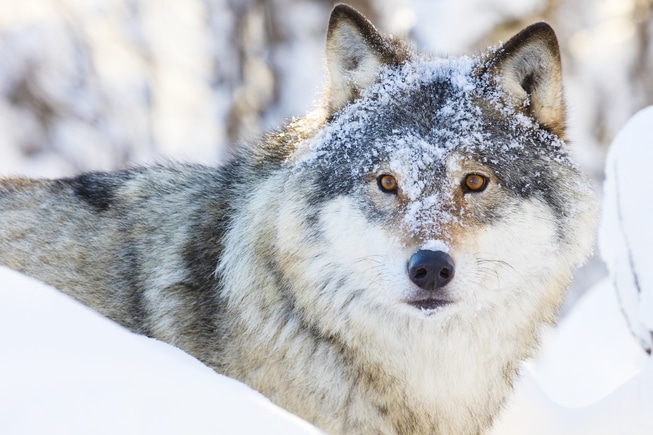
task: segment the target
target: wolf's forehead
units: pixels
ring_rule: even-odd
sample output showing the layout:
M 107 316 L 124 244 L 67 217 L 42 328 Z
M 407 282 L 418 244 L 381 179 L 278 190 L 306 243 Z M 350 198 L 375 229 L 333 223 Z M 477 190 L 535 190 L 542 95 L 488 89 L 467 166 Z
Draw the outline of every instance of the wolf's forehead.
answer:
M 347 123 L 351 118 L 369 121 L 365 125 L 377 134 L 389 136 L 397 133 L 410 134 L 417 136 L 436 136 L 440 133 L 445 134 L 457 125 L 466 124 L 466 130 L 473 128 L 471 121 L 480 119 L 476 113 L 473 95 L 478 91 L 478 80 L 471 74 L 476 60 L 466 57 L 453 59 L 419 60 L 405 63 L 399 67 L 389 67 L 382 69 L 378 83 L 370 88 L 357 103 L 349 107 L 342 117 L 342 122 Z

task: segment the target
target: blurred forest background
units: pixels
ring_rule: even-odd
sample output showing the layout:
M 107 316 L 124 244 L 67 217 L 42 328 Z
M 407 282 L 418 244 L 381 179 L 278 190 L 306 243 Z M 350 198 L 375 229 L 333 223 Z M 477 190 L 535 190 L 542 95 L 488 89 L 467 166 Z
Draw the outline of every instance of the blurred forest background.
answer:
M 69 176 L 83 171 L 116 169 L 125 166 L 172 160 L 216 164 L 225 158 L 230 149 L 254 139 L 290 117 L 304 115 L 321 96 L 324 79 L 324 44 L 329 12 L 335 2 L 321 0 L 0 0 L 0 174 L 45 177 Z M 525 26 L 539 20 L 547 20 L 557 32 L 562 51 L 568 107 L 569 138 L 581 167 L 592 175 L 600 192 L 605 153 L 613 137 L 635 111 L 653 103 L 653 0 L 349 0 L 350 4 L 365 14 L 381 31 L 412 40 L 418 49 L 442 55 L 469 54 L 506 40 Z M 596 258 L 581 274 L 574 288 L 583 290 L 606 272 Z M 581 291 L 571 291 L 571 300 Z
M 326 24 L 333 1 L 319 0 L 0 0 L 0 173 L 42 177 L 63 176 L 89 170 L 105 170 L 166 159 L 218 163 L 229 148 L 252 139 L 289 117 L 303 115 L 320 97 L 324 77 L 324 49 Z M 633 112 L 653 102 L 653 0 L 352 0 L 348 2 L 363 12 L 384 32 L 411 39 L 418 48 L 437 54 L 463 54 L 478 51 L 505 40 L 531 22 L 546 20 L 556 29 L 562 49 L 569 111 L 570 137 L 581 165 L 600 181 L 605 150 L 618 130 Z

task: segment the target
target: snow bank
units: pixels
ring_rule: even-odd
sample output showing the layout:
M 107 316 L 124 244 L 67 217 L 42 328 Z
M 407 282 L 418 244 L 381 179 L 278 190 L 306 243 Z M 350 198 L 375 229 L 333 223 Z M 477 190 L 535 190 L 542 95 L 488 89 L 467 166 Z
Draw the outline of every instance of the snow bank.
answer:
M 321 433 L 305 422 L 272 404 L 269 400 L 237 381 L 221 376 L 180 350 L 159 341 L 133 334 L 52 288 L 0 266 L 0 434 L 210 434 L 260 433 L 271 434 L 316 434 Z
M 653 124 L 653 106 L 636 114 L 616 137 L 608 155 L 606 166 L 605 194 L 599 240 L 601 254 L 610 272 L 610 277 L 586 293 L 555 331 L 545 338 L 542 353 L 537 360 L 525 365 L 515 394 L 494 430 L 493 435 L 527 434 L 576 434 L 580 433 L 646 435 L 653 433 L 653 420 L 650 415 L 653 405 L 653 359 L 645 352 L 651 349 L 653 325 L 653 270 L 646 266 L 653 263 L 653 254 L 649 248 L 653 242 L 653 231 L 650 226 L 653 209 L 653 195 L 646 185 L 641 185 L 653 161 L 653 136 L 650 129 Z
M 650 353 L 653 348 L 653 276 L 651 246 L 653 246 L 653 194 L 646 183 L 649 172 L 653 163 L 653 106 L 637 113 L 617 136 L 608 154 L 606 166 L 605 197 L 600 236 L 600 252 L 609 269 L 612 282 L 616 290 L 630 329 L 642 346 Z

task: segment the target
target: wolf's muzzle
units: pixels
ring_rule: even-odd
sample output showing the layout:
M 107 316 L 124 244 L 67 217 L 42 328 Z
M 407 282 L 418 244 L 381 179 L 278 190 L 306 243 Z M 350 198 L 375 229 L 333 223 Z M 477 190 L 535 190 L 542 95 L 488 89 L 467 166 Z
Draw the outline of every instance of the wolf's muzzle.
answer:
M 455 270 L 454 264 L 452 258 L 446 253 L 442 251 L 423 250 L 419 250 L 411 256 L 407 266 L 408 270 L 408 274 L 412 282 L 424 290 L 432 291 L 444 287 L 453 279 Z

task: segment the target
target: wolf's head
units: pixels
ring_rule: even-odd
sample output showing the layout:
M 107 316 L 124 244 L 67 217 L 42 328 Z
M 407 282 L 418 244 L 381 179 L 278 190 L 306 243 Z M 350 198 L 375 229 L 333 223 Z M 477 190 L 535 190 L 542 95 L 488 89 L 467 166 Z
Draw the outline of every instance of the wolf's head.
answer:
M 501 46 L 476 57 L 436 58 L 414 53 L 404 44 L 380 35 L 368 21 L 349 6 L 335 7 L 329 24 L 327 46 L 328 87 L 321 111 L 326 114 L 316 133 L 302 141 L 288 157 L 278 177 L 284 191 L 274 212 L 277 228 L 266 251 L 290 308 L 316 333 L 358 351 L 368 360 L 414 372 L 416 389 L 424 388 L 424 396 L 446 393 L 452 405 L 475 389 L 485 390 L 493 376 L 475 376 L 480 371 L 493 371 L 508 384 L 518 359 L 527 356 L 535 344 L 540 324 L 553 321 L 573 267 L 582 262 L 591 250 L 595 209 L 590 188 L 570 159 L 564 136 L 565 121 L 560 59 L 556 37 L 549 24 L 533 24 Z M 492 406 L 483 393 L 474 407 Z M 272 212 L 252 209 L 247 213 L 264 215 Z M 465 371 L 465 377 L 444 374 Z
M 316 135 L 302 144 L 290 159 L 292 165 L 287 194 L 293 205 L 285 217 L 296 216 L 307 239 L 321 252 L 303 260 L 309 266 L 325 261 L 318 269 L 305 272 L 318 288 L 309 294 L 306 303 L 315 304 L 320 300 L 343 315 L 358 301 L 368 300 L 367 312 L 375 305 L 420 318 L 443 318 L 466 307 L 476 312 L 526 299 L 538 313 L 521 312 L 551 321 L 573 267 L 585 260 L 592 243 L 594 207 L 590 189 L 570 159 L 564 137 L 565 118 L 557 37 L 545 22 L 532 25 L 498 48 L 480 56 L 442 59 L 415 54 L 403 44 L 380 35 L 366 19 L 352 9 L 342 5 L 334 8 L 328 28 L 327 54 L 329 85 L 324 104 L 328 120 Z

